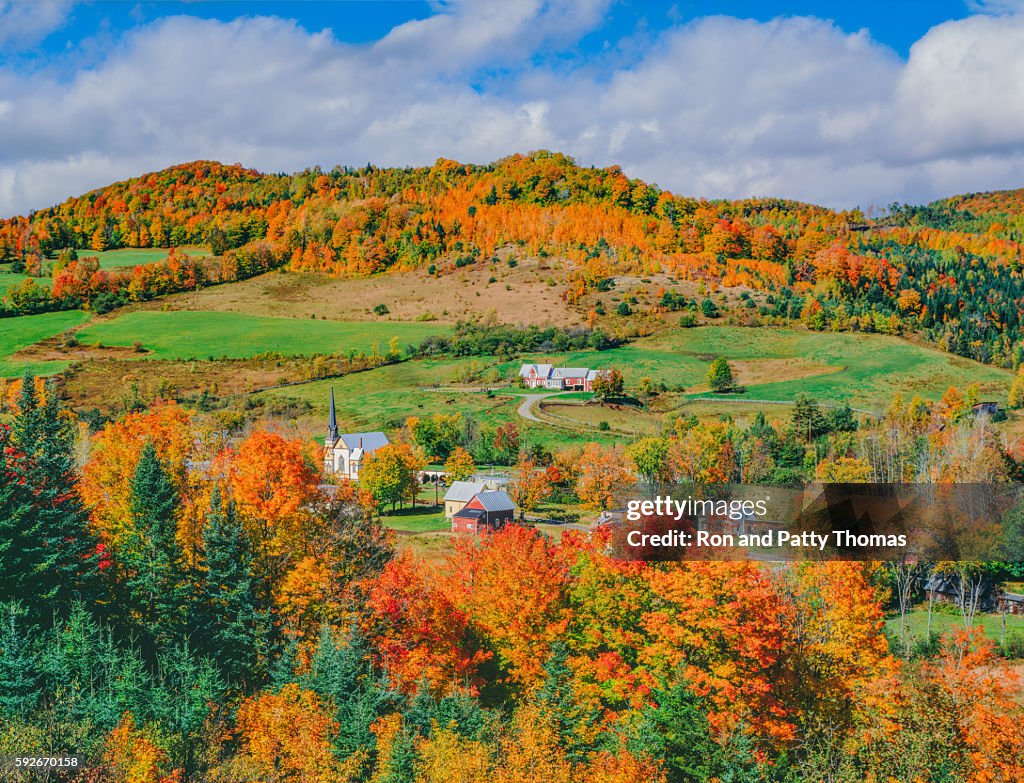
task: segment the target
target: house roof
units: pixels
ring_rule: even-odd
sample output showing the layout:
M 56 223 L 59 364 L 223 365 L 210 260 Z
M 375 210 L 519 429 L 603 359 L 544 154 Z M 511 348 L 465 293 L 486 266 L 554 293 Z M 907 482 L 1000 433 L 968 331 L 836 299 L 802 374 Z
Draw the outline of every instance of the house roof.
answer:
M 548 364 L 523 364 L 519 372 L 519 377 L 527 377 L 531 374 L 531 370 L 535 372 L 538 376 L 546 378 L 551 374 L 552 369 L 552 365 Z
M 587 371 L 586 378 L 588 380 L 593 380 L 607 372 L 606 370 L 592 369 Z
M 589 368 L 555 368 L 552 373 L 552 377 L 557 378 L 578 378 L 586 377 L 589 372 Z
M 363 432 L 359 433 L 348 433 L 342 434 L 338 437 L 347 449 L 360 449 L 366 453 L 370 453 L 381 447 L 389 444 L 389 440 L 385 434 L 381 432 Z
M 486 490 L 486 487 L 483 482 L 458 481 L 454 481 L 444 495 L 444 501 L 468 502 L 477 494 Z
M 476 497 L 484 508 L 489 512 L 508 511 L 515 511 L 515 505 L 512 500 L 506 492 L 499 490 L 487 491 L 477 493 Z
M 465 519 L 467 518 L 479 520 L 486 512 L 483 510 L 477 509 L 464 508 L 454 514 L 454 518 L 461 518 Z

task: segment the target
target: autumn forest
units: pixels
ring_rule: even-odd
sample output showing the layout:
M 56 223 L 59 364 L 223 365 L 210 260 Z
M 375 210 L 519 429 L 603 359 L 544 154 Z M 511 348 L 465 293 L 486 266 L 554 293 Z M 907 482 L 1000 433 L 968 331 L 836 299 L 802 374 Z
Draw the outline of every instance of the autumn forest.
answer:
M 814 482 L 1016 485 L 1024 480 L 1024 190 L 961 195 L 930 204 L 841 211 L 781 199 L 709 200 L 678 196 L 612 168 L 584 168 L 565 155 L 541 151 L 475 166 L 442 159 L 427 168 L 315 168 L 288 176 L 200 160 L 127 180 L 0 224 L 0 358 L 0 628 L 0 765 L 13 756 L 75 755 L 82 765 L 52 778 L 92 783 L 781 783 L 1010 783 L 1024 779 L 1024 598 L 1024 505 L 1015 506 L 982 540 L 951 535 L 963 556 L 954 562 L 628 561 L 615 556 L 610 519 L 626 489 L 684 484 L 699 495 L 733 483 L 777 488 Z M 516 520 L 480 535 L 452 533 L 437 482 L 474 481 L 485 472 L 515 504 Z M 336 412 L 343 430 L 389 438 L 348 479 L 325 470 L 326 405 Z M 525 387 L 520 368 L 530 362 L 602 368 L 591 388 L 556 395 Z M 458 288 L 476 296 L 394 316 L 414 288 L 441 300 Z M 159 330 L 165 316 L 196 330 L 178 342 Z M 147 260 L 113 265 L 110 254 L 139 252 Z M 520 295 L 549 309 L 502 305 Z

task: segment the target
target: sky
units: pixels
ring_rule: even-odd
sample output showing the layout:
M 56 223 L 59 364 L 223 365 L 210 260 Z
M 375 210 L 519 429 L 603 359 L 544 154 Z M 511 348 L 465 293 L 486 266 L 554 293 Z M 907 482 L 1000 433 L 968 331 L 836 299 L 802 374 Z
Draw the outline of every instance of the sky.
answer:
M 920 203 L 958 193 L 1024 186 L 1024 0 L 951 0 L 825 3 L 799 0 L 639 2 L 635 0 L 495 0 L 303 2 L 76 2 L 69 0 L 0 0 L 0 216 L 25 213 L 121 179 L 195 159 L 213 159 L 269 171 L 293 171 L 316 165 L 428 165 L 440 157 L 478 164 L 537 148 L 566 152 L 583 165 L 620 165 L 626 172 L 683 195 L 723 198 L 776 195 L 837 207 L 880 208 L 894 201 Z

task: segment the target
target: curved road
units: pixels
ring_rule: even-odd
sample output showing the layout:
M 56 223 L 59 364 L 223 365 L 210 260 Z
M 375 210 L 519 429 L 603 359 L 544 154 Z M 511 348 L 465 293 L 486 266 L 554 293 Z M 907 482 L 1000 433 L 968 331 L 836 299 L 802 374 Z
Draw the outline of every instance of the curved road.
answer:
M 542 400 L 550 397 L 559 396 L 570 392 L 546 392 L 537 394 L 528 394 L 522 395 L 523 400 L 517 408 L 517 412 L 522 418 L 533 421 L 543 423 L 551 423 L 537 417 L 534 412 L 534 406 Z

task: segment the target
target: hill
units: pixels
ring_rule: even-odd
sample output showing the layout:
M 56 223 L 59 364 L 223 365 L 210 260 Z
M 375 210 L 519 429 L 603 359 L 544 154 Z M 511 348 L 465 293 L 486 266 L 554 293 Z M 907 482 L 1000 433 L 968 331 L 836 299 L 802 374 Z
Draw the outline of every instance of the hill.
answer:
M 957 197 L 922 207 L 896 206 L 879 219 L 781 199 L 705 200 L 676 195 L 624 174 L 618 167 L 585 169 L 563 154 L 543 152 L 508 157 L 489 165 L 469 165 L 441 159 L 433 167 L 311 169 L 291 175 L 265 173 L 203 160 L 128 180 L 0 224 L 0 262 L 32 272 L 53 256 L 54 290 L 8 297 L 9 313 L 85 307 L 99 310 L 252 277 L 274 267 L 342 279 L 416 271 L 433 279 L 533 258 L 558 258 L 558 272 L 545 281 L 582 320 L 604 317 L 606 293 L 620 278 L 665 275 L 670 279 L 646 305 L 622 288 L 615 306 L 625 316 L 699 309 L 698 318 L 723 308 L 741 323 L 788 324 L 797 320 L 816 330 L 919 334 L 944 349 L 988 363 L 1014 368 L 1021 363 L 1023 295 L 1018 191 Z M 119 273 L 89 265 L 87 255 L 117 248 L 206 246 L 212 255 L 206 259 L 172 254 L 166 261 Z

